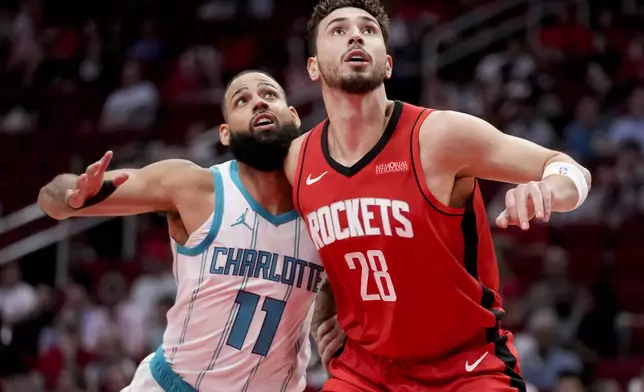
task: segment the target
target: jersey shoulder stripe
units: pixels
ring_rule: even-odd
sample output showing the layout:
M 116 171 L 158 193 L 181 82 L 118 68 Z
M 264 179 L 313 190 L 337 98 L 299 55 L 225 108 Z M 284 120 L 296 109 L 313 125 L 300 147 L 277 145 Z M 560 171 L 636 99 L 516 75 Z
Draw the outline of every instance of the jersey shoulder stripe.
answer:
M 212 172 L 214 187 L 214 209 L 212 222 L 208 233 L 202 241 L 196 245 L 192 246 L 184 246 L 177 243 L 177 253 L 189 256 L 195 256 L 203 253 L 214 240 L 216 238 L 222 222 L 224 207 L 224 190 L 222 174 L 217 166 L 213 166 L 208 169 Z

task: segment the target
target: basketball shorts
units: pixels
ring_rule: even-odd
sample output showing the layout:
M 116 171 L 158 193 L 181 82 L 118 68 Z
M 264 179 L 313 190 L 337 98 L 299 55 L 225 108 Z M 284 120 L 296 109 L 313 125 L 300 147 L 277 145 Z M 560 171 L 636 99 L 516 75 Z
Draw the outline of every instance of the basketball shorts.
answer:
M 426 362 L 394 360 L 375 357 L 349 341 L 339 356 L 332 359 L 329 365 L 330 378 L 324 385 L 322 392 L 465 392 L 526 392 L 526 386 L 520 375 L 520 369 L 511 333 L 497 330 L 486 345 L 470 348 L 442 360 Z
M 150 362 L 154 355 L 154 353 L 143 359 L 139 366 L 137 368 L 134 376 L 129 386 L 123 389 L 121 392 L 164 392 L 164 389 L 157 383 L 152 375 L 150 368 Z

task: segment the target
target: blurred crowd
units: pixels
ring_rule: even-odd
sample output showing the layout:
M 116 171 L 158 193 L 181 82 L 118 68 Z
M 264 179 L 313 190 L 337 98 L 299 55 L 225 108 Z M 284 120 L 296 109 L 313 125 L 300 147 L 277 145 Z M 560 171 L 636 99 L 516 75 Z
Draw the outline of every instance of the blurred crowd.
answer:
M 395 60 L 394 78 L 388 84 L 390 97 L 440 109 L 454 109 L 483 117 L 505 132 L 570 154 L 593 171 L 593 188 L 585 204 L 575 212 L 555 215 L 549 225 L 535 225 L 528 233 L 496 232 L 507 329 L 513 330 L 524 376 L 533 391 L 644 392 L 644 268 L 638 236 L 644 204 L 644 13 L 638 2 L 560 2 L 558 11 L 539 25 L 474 54 L 427 79 L 420 68 L 422 36 L 484 1 L 389 1 L 392 18 L 390 50 Z M 318 89 L 307 80 L 305 26 L 313 1 L 247 0 L 190 1 L 173 4 L 159 0 L 99 2 L 16 0 L 0 4 L 0 147 L 0 168 L 10 174 L 12 159 L 53 154 L 58 158 L 32 173 L 40 186 L 56 172 L 78 170 L 118 140 L 117 164 L 139 165 L 170 157 L 184 157 L 208 166 L 229 156 L 218 141 L 219 105 L 223 87 L 230 76 L 246 68 L 261 68 L 275 73 L 310 124 L 320 120 Z M 165 325 L 165 312 L 173 304 L 175 290 L 167 234 L 161 216 L 140 217 L 137 259 L 122 261 L 113 252 L 120 234 L 118 226 L 103 227 L 73 238 L 69 260 L 70 270 L 63 287 L 53 287 L 53 270 L 51 250 L 38 267 L 33 260 L 20 260 L 0 267 L 0 391 L 115 392 L 127 385 L 139 360 L 159 346 Z M 14 172 L 16 180 L 3 185 L 0 201 L 8 212 L 27 205 L 19 190 L 25 174 Z M 483 183 L 490 218 L 501 210 L 506 186 Z M 311 392 L 317 390 L 327 377 L 315 353 L 308 374 Z M 24 151 L 14 151 L 7 143 L 22 135 L 36 136 L 48 142 L 27 144 Z M 457 34 L 439 45 L 439 53 L 461 38 Z M 495 28 L 482 25 L 477 34 Z M 48 273 L 34 273 L 33 269 L 52 270 Z

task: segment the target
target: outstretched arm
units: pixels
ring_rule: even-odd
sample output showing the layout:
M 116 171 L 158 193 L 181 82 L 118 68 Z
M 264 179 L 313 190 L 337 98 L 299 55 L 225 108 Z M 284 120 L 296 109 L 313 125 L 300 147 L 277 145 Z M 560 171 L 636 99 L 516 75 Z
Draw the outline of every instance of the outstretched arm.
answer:
M 157 211 L 176 212 L 174 197 L 175 191 L 186 174 L 186 170 L 197 168 L 192 162 L 181 160 L 167 160 L 154 163 L 140 169 L 129 169 L 105 171 L 113 154 L 109 151 L 101 160 L 89 166 L 82 175 L 64 174 L 59 175 L 41 189 L 38 199 L 39 207 L 51 217 L 59 220 L 77 216 L 112 216 L 129 215 Z
M 591 176 L 588 170 L 563 153 L 547 149 L 529 141 L 504 134 L 493 126 L 480 118 L 457 112 L 446 111 L 429 114 L 421 131 L 421 150 L 423 146 L 423 136 L 428 137 L 433 132 L 439 132 L 444 153 L 441 157 L 442 164 L 457 177 L 472 177 L 509 183 L 522 184 L 506 194 L 506 209 L 496 222 L 504 228 L 509 224 L 521 224 L 524 229 L 531 216 L 547 220 L 551 211 L 565 212 L 578 207 L 586 196 L 591 185 Z M 526 207 L 525 200 L 532 200 Z

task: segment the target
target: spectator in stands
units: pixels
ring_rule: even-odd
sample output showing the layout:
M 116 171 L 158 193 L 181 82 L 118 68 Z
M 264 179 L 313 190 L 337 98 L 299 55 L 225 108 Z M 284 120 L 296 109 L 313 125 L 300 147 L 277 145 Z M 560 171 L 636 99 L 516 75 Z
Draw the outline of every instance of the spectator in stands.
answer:
M 476 78 L 485 85 L 498 84 L 503 84 L 508 81 L 513 80 L 526 80 L 533 76 L 537 69 L 536 64 L 533 58 L 524 48 L 524 42 L 518 39 L 513 39 L 508 42 L 506 50 L 502 52 L 492 53 L 484 57 L 478 64 L 476 68 Z
M 577 374 L 572 373 L 568 372 L 564 372 L 558 376 L 557 380 L 556 385 L 553 392 L 584 392 L 585 390 L 580 378 Z
M 529 320 L 527 333 L 518 333 L 514 342 L 521 362 L 522 374 L 525 380 L 533 384 L 540 389 L 552 389 L 556 385 L 558 376 L 565 372 L 582 373 L 582 364 L 577 354 L 560 346 L 558 330 L 559 326 L 556 313 L 550 309 L 544 308 L 535 312 Z
M 128 357 L 124 347 L 123 348 L 122 334 L 110 333 L 102 335 L 101 339 L 96 351 L 97 357 L 95 361 L 86 369 L 86 375 L 88 382 L 90 391 L 119 391 L 127 385 L 133 376 L 137 365 Z
M 640 146 L 641 151 L 644 147 L 644 86 L 637 86 L 632 92 L 628 100 L 628 110 L 626 114 L 615 119 L 609 131 L 609 139 L 617 146 L 628 141 L 636 141 Z
M 604 270 L 600 275 L 599 279 L 591 289 L 591 301 L 588 310 L 583 316 L 576 332 L 577 349 L 582 355 L 587 362 L 595 361 L 600 358 L 611 358 L 618 355 L 620 348 L 620 341 L 616 326 L 616 320 L 619 310 L 617 297 L 610 281 L 608 271 Z
M 30 362 L 32 356 L 36 354 L 38 332 L 37 325 L 34 321 L 38 306 L 38 298 L 34 288 L 22 280 L 20 267 L 16 261 L 0 267 L 0 382 L 4 380 L 7 391 L 33 389 Z
M 142 262 L 144 274 L 137 278 L 132 284 L 130 292 L 130 299 L 139 312 L 143 313 L 146 319 L 153 317 L 154 310 L 156 306 L 162 299 L 167 297 L 174 298 L 177 290 L 175 279 L 171 269 L 171 264 L 166 260 L 160 259 L 151 255 L 145 255 Z
M 94 320 L 100 316 L 101 308 L 92 302 L 86 288 L 82 285 L 76 282 L 70 282 L 64 289 L 64 302 L 60 311 L 61 317 L 77 320 L 79 321 L 79 328 L 83 346 L 90 351 L 94 351 L 98 344 L 98 334 L 95 332 L 101 329 L 94 330 L 93 327 L 97 324 Z
M 167 323 L 167 313 L 174 303 L 174 297 L 164 297 L 159 299 L 155 305 L 155 309 L 151 312 L 147 320 L 146 331 L 148 352 L 154 352 L 161 345 L 163 336 Z
M 123 275 L 115 270 L 102 275 L 98 283 L 97 296 L 102 306 L 93 320 L 94 325 L 92 329 L 97 337 L 99 344 L 106 336 L 120 336 L 125 353 L 136 359 L 147 355 L 146 328 L 146 312 L 131 302 L 127 296 L 127 286 Z
M 99 38 L 95 36 L 91 36 L 87 44 L 85 56 L 80 63 L 78 70 L 78 77 L 83 82 L 91 85 L 99 81 L 104 72 L 103 61 L 102 43 Z
M 540 114 L 534 102 L 526 100 L 519 104 L 518 116 L 504 128 L 505 132 L 511 135 L 529 140 L 542 146 L 549 148 L 556 148 L 557 140 L 556 134 L 550 122 Z
M 644 83 L 644 38 L 641 33 L 632 37 L 626 49 L 623 59 L 619 77 L 624 82 L 629 84 L 640 83 Z
M 644 392 L 644 366 L 640 371 L 640 372 L 639 376 L 634 378 L 629 381 L 626 392 Z
M 119 364 L 112 364 L 106 368 L 101 378 L 98 391 L 103 392 L 119 392 L 129 385 L 129 383 L 133 376 L 133 373 L 129 371 L 129 369 Z
M 606 136 L 605 130 L 600 121 L 599 102 L 595 97 L 587 95 L 583 97 L 579 101 L 574 119 L 564 128 L 563 141 L 566 152 L 581 162 L 585 162 L 593 156 L 599 155 L 602 145 L 601 143 Z
M 70 369 L 64 369 L 60 374 L 55 389 L 52 390 L 55 392 L 87 392 L 86 385 L 83 378 L 77 372 Z
M 54 344 L 43 351 L 40 356 L 37 363 L 38 369 L 43 378 L 44 385 L 49 390 L 55 389 L 57 385 L 71 383 L 75 376 L 83 373 L 83 369 L 93 361 L 94 357 L 87 349 L 83 347 L 81 334 L 77 322 L 74 318 L 66 317 L 59 318 L 57 329 L 58 335 Z
M 543 278 L 530 289 L 529 297 L 532 301 L 532 310 L 539 311 L 538 305 L 545 306 L 554 310 L 557 318 L 557 340 L 561 345 L 569 346 L 573 344 L 579 324 L 590 306 L 590 299 L 587 293 L 571 282 L 568 276 L 569 256 L 567 251 L 560 247 L 553 246 L 544 251 L 543 266 Z M 546 293 L 549 303 L 543 304 L 537 304 L 533 297 L 535 293 Z
M 644 173 L 644 159 L 641 152 L 641 146 L 640 142 L 632 140 L 623 143 L 618 152 L 615 164 L 612 170 L 612 178 L 613 190 L 611 196 L 610 204 L 612 207 L 609 218 L 609 223 L 614 226 L 644 211 L 643 207 Z
M 125 129 L 134 130 L 144 130 L 149 128 L 155 120 L 158 106 L 158 95 L 156 87 L 150 82 L 143 79 L 141 67 L 139 63 L 135 61 L 127 61 L 123 67 L 122 72 L 122 85 L 108 96 L 104 106 L 101 120 L 102 128 L 107 131 L 112 131 Z
M 11 262 L 0 267 L 0 316 L 3 323 L 3 327 L 0 333 L 0 339 L 5 343 L 11 341 L 12 332 L 10 327 L 19 323 L 32 315 L 37 308 L 38 302 L 38 297 L 34 288 L 30 285 L 22 280 L 20 268 L 18 262 Z
M 155 22 L 151 20 L 147 20 L 142 24 L 140 37 L 132 46 L 128 52 L 128 56 L 132 59 L 144 62 L 153 62 L 161 60 L 164 55 L 164 43 L 158 36 Z
M 592 392 L 622 392 L 623 390 L 619 383 L 617 381 L 610 379 L 606 379 L 604 380 L 600 380 L 593 385 Z
M 219 101 L 217 97 L 222 84 L 221 77 L 221 59 L 219 54 L 210 46 L 194 46 L 189 48 L 180 55 L 172 72 L 165 94 L 169 103 L 176 104 L 211 104 Z

